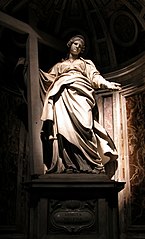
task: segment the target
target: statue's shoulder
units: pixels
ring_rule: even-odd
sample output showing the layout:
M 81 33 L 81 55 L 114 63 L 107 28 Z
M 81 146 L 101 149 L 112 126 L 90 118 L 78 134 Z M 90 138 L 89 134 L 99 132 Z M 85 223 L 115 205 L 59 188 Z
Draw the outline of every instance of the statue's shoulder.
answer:
M 80 58 L 80 59 L 90 65 L 94 65 L 94 63 L 89 59 L 85 59 L 81 57 Z

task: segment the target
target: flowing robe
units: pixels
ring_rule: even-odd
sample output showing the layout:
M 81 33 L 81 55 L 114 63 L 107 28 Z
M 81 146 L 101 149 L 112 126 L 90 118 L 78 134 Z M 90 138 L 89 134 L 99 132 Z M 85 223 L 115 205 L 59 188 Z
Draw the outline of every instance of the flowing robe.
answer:
M 107 88 L 110 83 L 103 78 L 98 71 L 92 61 L 79 58 L 72 62 L 68 59 L 62 62 L 57 63 L 48 73 L 41 72 L 41 84 L 43 87 L 46 82 L 49 86 L 46 93 L 41 120 L 43 121 L 42 136 L 44 156 L 44 162 L 48 168 L 48 172 L 54 172 L 59 173 L 64 172 L 69 169 L 73 169 L 73 172 L 92 173 L 101 172 L 104 165 L 111 161 L 116 161 L 118 155 L 114 143 L 104 128 L 98 123 L 97 114 L 97 106 L 95 96 L 95 90 L 101 88 Z M 43 81 L 44 75 L 48 80 Z

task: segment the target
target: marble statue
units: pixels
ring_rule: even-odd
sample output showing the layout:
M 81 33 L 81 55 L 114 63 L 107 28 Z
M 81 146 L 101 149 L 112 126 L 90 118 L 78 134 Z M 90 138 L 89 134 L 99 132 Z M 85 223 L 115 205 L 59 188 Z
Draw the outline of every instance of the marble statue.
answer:
M 56 64 L 47 72 L 40 71 L 40 84 L 45 92 L 45 97 L 41 119 L 43 121 L 43 125 L 41 135 L 43 146 L 44 162 L 47 167 L 47 173 L 93 173 L 100 174 L 105 172 L 104 167 L 108 162 L 112 162 L 116 163 L 118 156 L 116 148 L 113 141 L 106 131 L 98 122 L 98 117 L 97 104 L 95 96 L 95 90 L 100 89 L 121 90 L 120 84 L 114 82 L 110 82 L 103 78 L 91 60 L 84 59 L 80 56 L 85 48 L 85 41 L 84 37 L 80 35 L 77 35 L 72 37 L 67 44 L 69 51 L 66 59 Z

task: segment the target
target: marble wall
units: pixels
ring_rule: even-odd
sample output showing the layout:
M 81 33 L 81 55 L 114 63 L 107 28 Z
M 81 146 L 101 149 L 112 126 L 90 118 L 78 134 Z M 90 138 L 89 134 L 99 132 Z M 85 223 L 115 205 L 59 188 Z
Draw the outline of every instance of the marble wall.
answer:
M 145 168 L 145 94 L 143 93 L 139 93 L 141 94 L 136 94 L 127 98 L 126 97 L 127 114 L 127 118 L 128 140 L 129 159 L 130 179 L 130 184 L 131 196 L 130 200 L 131 204 L 131 224 L 134 225 L 144 225 L 145 223 Z
M 24 232 L 26 229 L 28 206 L 28 200 L 26 192 L 24 189 L 23 182 L 27 180 L 29 176 L 28 148 L 28 134 L 24 124 L 22 120 L 27 117 L 25 111 L 23 101 L 19 94 L 12 90 L 0 89 L 0 110 L 1 114 L 0 121 L 0 206 L 0 234 L 2 233 L 1 229 L 5 228 L 6 231 L 10 233 L 15 231 Z

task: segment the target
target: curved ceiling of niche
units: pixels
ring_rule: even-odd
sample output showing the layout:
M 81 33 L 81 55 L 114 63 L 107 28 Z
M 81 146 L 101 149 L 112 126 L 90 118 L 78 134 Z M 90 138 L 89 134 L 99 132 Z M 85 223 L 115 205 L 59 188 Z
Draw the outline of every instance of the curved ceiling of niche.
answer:
M 140 57 L 145 53 L 145 4 L 144 0 L 68 0 L 34 0 L 30 1 L 26 0 L 22 0 L 21 3 L 17 0 L 1 0 L 0 5 L 0 10 L 30 24 L 37 29 L 65 42 L 73 35 L 78 33 L 84 35 L 87 43 L 84 57 L 92 59 L 99 69 L 104 72 L 109 72 L 116 69 L 119 69 L 130 64 Z

